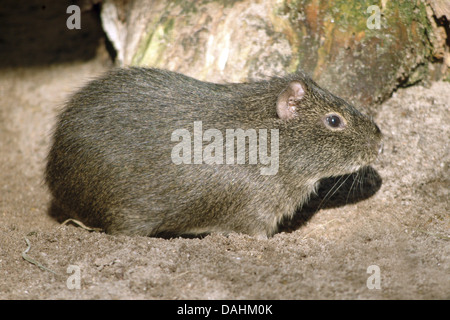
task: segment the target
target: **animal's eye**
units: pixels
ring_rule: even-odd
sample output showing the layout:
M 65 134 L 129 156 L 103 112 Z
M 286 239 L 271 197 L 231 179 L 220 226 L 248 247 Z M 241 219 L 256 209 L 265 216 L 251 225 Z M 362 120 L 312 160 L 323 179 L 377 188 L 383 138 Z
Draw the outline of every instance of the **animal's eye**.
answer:
M 345 122 L 342 117 L 336 114 L 328 114 L 330 115 L 326 115 L 324 121 L 326 125 L 332 129 L 343 129 L 345 126 Z
M 332 115 L 327 117 L 327 123 L 332 127 L 336 128 L 340 126 L 341 121 L 339 117 L 335 115 Z

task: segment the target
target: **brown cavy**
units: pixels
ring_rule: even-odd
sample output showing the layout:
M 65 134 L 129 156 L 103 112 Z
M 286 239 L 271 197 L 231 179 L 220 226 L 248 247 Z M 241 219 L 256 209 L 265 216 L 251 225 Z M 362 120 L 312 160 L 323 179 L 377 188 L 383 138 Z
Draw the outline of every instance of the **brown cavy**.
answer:
M 214 232 L 226 233 L 239 232 L 262 237 L 270 236 L 277 232 L 279 221 L 291 217 L 307 200 L 321 178 L 351 173 L 375 160 L 381 147 L 381 132 L 375 123 L 346 102 L 320 87 L 301 71 L 286 77 L 275 77 L 266 81 L 237 84 L 216 84 L 204 82 L 170 71 L 147 68 L 129 68 L 114 70 L 89 84 L 73 95 L 59 116 L 46 169 L 46 181 L 53 196 L 53 205 L 70 217 L 78 219 L 93 227 L 99 227 L 111 234 L 120 234 L 154 236 L 165 235 L 193 235 Z

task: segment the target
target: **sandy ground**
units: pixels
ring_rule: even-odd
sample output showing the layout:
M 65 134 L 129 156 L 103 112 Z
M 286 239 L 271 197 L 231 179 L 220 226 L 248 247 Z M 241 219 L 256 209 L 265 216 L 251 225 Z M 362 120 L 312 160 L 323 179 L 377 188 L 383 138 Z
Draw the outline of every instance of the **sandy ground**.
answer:
M 317 210 L 319 198 L 287 224 L 282 232 L 267 240 L 260 240 L 243 235 L 233 234 L 227 237 L 215 234 L 199 239 L 176 238 L 172 239 L 114 236 L 88 231 L 72 225 L 62 226 L 48 215 L 49 195 L 43 183 L 42 173 L 55 115 L 70 93 L 91 78 L 110 68 L 104 57 L 88 61 L 41 67 L 6 69 L 0 70 L 0 299 L 450 299 L 450 213 L 449 203 L 450 83 L 436 82 L 428 88 L 417 86 L 399 90 L 381 106 L 375 119 L 385 135 L 384 152 L 362 184 L 349 179 L 338 197 L 332 197 Z M 55 273 L 43 270 L 21 257 L 27 248 L 26 237 L 31 245 L 27 255 Z M 380 289 L 371 286 L 379 274 Z M 80 278 L 80 289 L 75 287 Z

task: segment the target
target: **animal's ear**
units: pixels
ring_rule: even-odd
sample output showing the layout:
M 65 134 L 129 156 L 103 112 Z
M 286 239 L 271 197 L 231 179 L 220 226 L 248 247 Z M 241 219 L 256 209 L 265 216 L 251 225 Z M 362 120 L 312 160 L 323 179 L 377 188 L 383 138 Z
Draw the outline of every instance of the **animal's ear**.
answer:
M 303 83 L 299 81 L 291 81 L 286 88 L 282 91 L 278 97 L 277 102 L 276 108 L 277 114 L 280 119 L 287 120 L 294 119 L 297 115 L 296 108 L 300 100 L 304 97 L 305 93 L 305 87 Z

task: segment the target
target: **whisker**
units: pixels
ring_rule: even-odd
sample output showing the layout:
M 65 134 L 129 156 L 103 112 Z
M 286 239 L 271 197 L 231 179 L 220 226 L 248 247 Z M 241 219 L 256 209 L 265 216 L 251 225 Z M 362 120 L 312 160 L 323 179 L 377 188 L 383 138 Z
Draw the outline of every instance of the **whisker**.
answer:
M 333 186 L 327 193 L 320 203 L 316 211 L 317 212 L 321 209 L 322 205 L 332 197 L 342 186 L 347 180 L 350 176 L 351 175 L 347 175 L 347 177 L 340 183 L 344 176 L 341 176 L 338 180 Z M 329 197 L 328 195 L 333 191 L 333 192 Z M 338 185 L 339 183 L 339 185 L 335 190 L 336 185 Z M 332 190 L 335 189 L 334 191 Z
M 362 173 L 360 177 L 360 194 L 362 195 L 364 192 L 364 177 L 367 177 L 369 173 L 369 167 L 365 167 L 362 169 Z
M 353 190 L 353 196 L 355 196 L 355 192 L 354 194 L 356 187 L 354 190 L 353 187 L 354 186 L 356 181 L 357 181 L 360 174 L 360 173 L 358 170 L 356 173 L 356 178 L 355 176 L 351 185 L 347 194 L 347 198 L 346 199 L 345 204 L 348 204 L 348 200 L 351 192 L 352 192 L 352 188 Z M 360 183 L 360 189 L 362 185 Z

